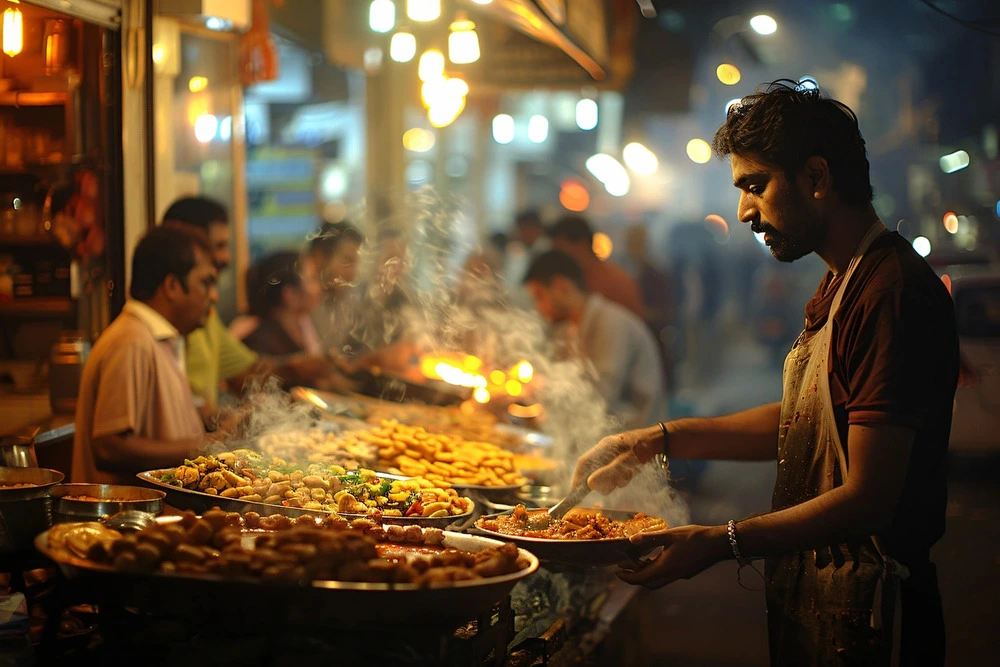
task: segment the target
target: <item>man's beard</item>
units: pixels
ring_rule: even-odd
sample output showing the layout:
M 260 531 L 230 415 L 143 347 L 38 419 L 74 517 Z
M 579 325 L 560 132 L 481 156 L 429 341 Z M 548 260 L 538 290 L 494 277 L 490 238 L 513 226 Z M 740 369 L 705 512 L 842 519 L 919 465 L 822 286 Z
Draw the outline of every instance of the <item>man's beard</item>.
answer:
M 765 234 L 769 236 L 768 248 L 773 256 L 780 262 L 789 263 L 808 255 L 815 250 L 815 244 L 812 238 L 811 229 L 802 226 L 802 233 L 794 236 L 779 232 L 769 224 L 755 221 L 750 227 L 755 234 Z

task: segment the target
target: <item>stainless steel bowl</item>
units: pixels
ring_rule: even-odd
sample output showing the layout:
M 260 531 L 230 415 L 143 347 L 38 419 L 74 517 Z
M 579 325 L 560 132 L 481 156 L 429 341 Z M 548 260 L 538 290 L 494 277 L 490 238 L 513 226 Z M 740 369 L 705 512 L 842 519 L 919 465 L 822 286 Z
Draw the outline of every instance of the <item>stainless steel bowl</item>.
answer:
M 54 522 L 102 520 L 106 517 L 128 510 L 137 511 L 157 515 L 162 512 L 165 492 L 136 486 L 81 483 L 59 484 L 52 490 Z
M 58 471 L 40 468 L 0 467 L 0 553 L 9 553 L 30 550 L 34 537 L 52 525 L 52 504 L 50 494 L 51 489 L 64 479 L 64 475 Z M 26 487 L 4 487 L 5 484 L 31 484 Z
M 37 468 L 38 464 L 33 437 L 21 435 L 12 435 L 0 438 L 0 454 L 2 458 L 0 462 L 3 466 L 15 468 Z

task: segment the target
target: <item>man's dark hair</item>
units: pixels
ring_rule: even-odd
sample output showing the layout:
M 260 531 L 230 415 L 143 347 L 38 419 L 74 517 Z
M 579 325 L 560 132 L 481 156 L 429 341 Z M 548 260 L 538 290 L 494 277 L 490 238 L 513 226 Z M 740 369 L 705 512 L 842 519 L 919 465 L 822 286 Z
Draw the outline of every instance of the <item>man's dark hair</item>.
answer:
M 207 231 L 209 226 L 213 224 L 229 224 L 229 218 L 228 211 L 222 203 L 210 198 L 199 196 L 191 196 L 179 199 L 172 203 L 164 215 L 163 221 L 182 223 L 196 226 Z
M 359 230 L 348 222 L 341 222 L 333 223 L 325 222 L 309 240 L 307 250 L 310 254 L 318 253 L 327 258 L 333 257 L 341 243 L 348 242 L 360 245 L 364 242 L 364 238 Z
M 537 282 L 549 287 L 555 277 L 560 276 L 567 278 L 583 291 L 588 292 L 585 281 L 583 270 L 573 257 L 564 252 L 556 250 L 552 250 L 539 255 L 531 264 L 523 281 L 526 284 L 530 282 Z
M 271 311 L 282 304 L 282 291 L 284 287 L 298 287 L 302 284 L 299 272 L 299 254 L 291 251 L 280 251 L 265 256 L 252 265 L 246 275 L 246 289 L 249 314 L 262 318 L 270 317 Z
M 488 241 L 489 245 L 502 254 L 506 253 L 506 250 L 509 242 L 507 235 L 502 232 L 495 232 L 489 236 Z
M 537 210 L 530 209 L 519 212 L 515 218 L 515 227 L 544 227 L 540 216 Z
M 801 169 L 811 156 L 826 158 L 832 177 L 832 188 L 847 205 L 864 208 L 872 201 L 873 195 L 864 140 L 861 134 L 856 114 L 843 103 L 822 96 L 817 88 L 805 89 L 793 80 L 778 80 L 757 88 L 757 93 L 745 97 L 730 108 L 725 122 L 717 131 L 713 140 L 713 150 L 722 158 L 734 153 L 742 156 L 759 155 L 782 168 L 790 179 Z
M 563 239 L 575 243 L 583 241 L 590 243 L 593 241 L 594 231 L 590 224 L 584 217 L 576 215 L 568 215 L 560 218 L 548 231 L 548 236 L 553 239 Z
M 132 275 L 129 293 L 132 298 L 142 301 L 148 301 L 153 298 L 157 290 L 169 275 L 176 275 L 187 289 L 187 276 L 196 264 L 195 248 L 199 249 L 211 258 L 211 250 L 205 235 L 201 230 L 174 223 L 168 223 L 153 228 L 140 240 L 135 249 L 132 261 Z

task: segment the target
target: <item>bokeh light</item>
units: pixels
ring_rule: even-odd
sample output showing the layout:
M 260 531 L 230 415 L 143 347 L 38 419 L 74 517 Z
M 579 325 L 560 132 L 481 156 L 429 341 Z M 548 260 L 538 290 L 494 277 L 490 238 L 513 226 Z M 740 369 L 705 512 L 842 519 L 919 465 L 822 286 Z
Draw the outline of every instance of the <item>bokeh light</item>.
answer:
M 930 240 L 923 236 L 918 236 L 911 242 L 914 249 L 921 257 L 927 257 L 931 252 L 932 247 Z
M 951 234 L 957 234 L 959 227 L 959 220 L 957 215 L 953 212 L 949 211 L 943 217 L 943 224 L 946 231 Z
M 728 63 L 724 63 L 717 66 L 716 75 L 720 82 L 726 85 L 736 85 L 741 79 L 741 74 L 739 69 L 734 65 Z
M 435 137 L 433 133 L 423 128 L 411 128 L 403 134 L 402 141 L 405 149 L 414 152 L 422 153 L 430 150 L 435 145 Z
M 595 255 L 602 261 L 607 260 L 611 255 L 613 251 L 613 243 L 608 235 L 600 232 L 593 235 L 592 249 Z
M 749 22 L 752 29 L 757 33 L 761 35 L 770 35 L 776 32 L 777 28 L 777 23 L 773 17 L 762 13 L 751 18 Z
M 696 163 L 704 164 L 710 161 L 712 152 L 711 147 L 705 140 L 698 138 L 694 138 L 687 142 L 686 151 L 689 158 Z
M 590 206 L 590 196 L 586 187 L 581 183 L 574 179 L 566 179 L 561 184 L 559 196 L 559 200 L 563 207 L 570 211 L 577 212 L 583 212 Z

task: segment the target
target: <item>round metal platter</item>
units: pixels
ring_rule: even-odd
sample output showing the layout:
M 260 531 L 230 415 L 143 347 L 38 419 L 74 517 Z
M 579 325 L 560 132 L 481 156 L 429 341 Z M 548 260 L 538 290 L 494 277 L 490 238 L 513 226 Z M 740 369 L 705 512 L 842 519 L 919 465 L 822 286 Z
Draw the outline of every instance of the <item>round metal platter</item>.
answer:
M 243 513 L 252 511 L 262 515 L 279 514 L 294 518 L 302 515 L 325 517 L 333 512 L 299 508 L 219 496 L 171 485 L 161 481 L 162 476 L 169 473 L 172 469 L 146 471 L 136 475 L 141 482 L 166 493 L 166 504 L 178 509 L 195 511 L 198 515 L 217 506 L 223 510 Z M 426 527 L 446 528 L 456 525 L 464 525 L 474 516 L 475 508 L 474 499 L 468 498 L 474 503 L 471 511 L 463 514 L 437 518 L 425 517 L 405 517 L 383 516 L 381 522 L 402 525 L 414 524 Z M 370 518 L 365 514 L 337 513 L 347 519 Z M 402 476 L 378 473 L 388 479 L 408 479 Z
M 614 565 L 625 562 L 637 563 L 640 555 L 627 538 L 588 540 L 570 540 L 529 537 L 510 535 L 484 529 L 479 527 L 479 521 L 498 518 L 511 512 L 500 513 L 479 517 L 471 530 L 475 534 L 501 540 L 513 542 L 521 548 L 529 550 L 542 561 L 554 562 L 583 566 L 599 566 Z M 625 520 L 633 517 L 637 513 L 619 510 L 608 510 L 601 508 L 582 508 L 597 511 L 614 520 Z
M 264 625 L 311 625 L 327 627 L 335 620 L 338 626 L 367 625 L 373 622 L 406 624 L 406 628 L 446 626 L 471 620 L 505 597 L 518 581 L 532 574 L 539 566 L 538 558 L 522 548 L 520 553 L 530 564 L 516 573 L 480 579 L 445 583 L 423 587 L 410 583 L 398 584 L 316 581 L 301 586 L 293 583 L 226 578 L 214 575 L 167 573 L 134 574 L 115 571 L 111 566 L 79 558 L 64 551 L 49 548 L 47 530 L 33 541 L 37 550 L 56 563 L 66 576 L 102 595 L 105 602 L 133 607 L 153 613 L 177 614 L 186 619 L 194 609 L 207 616 L 213 614 L 227 617 L 240 624 L 258 622 Z M 499 544 L 498 540 L 446 531 L 442 546 L 475 553 Z M 266 618 L 246 619 L 242 612 L 250 608 L 254 615 L 268 613 Z

